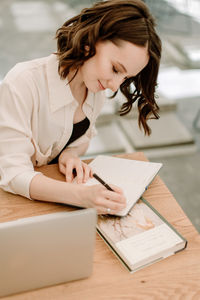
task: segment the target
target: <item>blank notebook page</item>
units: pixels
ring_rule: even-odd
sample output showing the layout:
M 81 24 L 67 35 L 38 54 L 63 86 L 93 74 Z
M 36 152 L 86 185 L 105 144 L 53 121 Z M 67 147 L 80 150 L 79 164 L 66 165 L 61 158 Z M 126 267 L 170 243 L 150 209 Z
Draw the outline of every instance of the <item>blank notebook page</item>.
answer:
M 132 160 L 114 157 L 108 156 L 99 155 L 90 163 L 93 173 L 95 173 L 100 177 L 108 184 L 113 184 L 121 188 L 122 188 L 127 199 L 127 205 L 129 208 L 129 203 L 133 205 L 139 198 L 143 193 L 145 189 L 151 182 L 155 176 L 158 172 L 162 165 L 161 163 L 146 162 L 142 161 Z M 98 184 L 98 181 L 94 178 L 90 178 L 86 184 L 89 185 Z

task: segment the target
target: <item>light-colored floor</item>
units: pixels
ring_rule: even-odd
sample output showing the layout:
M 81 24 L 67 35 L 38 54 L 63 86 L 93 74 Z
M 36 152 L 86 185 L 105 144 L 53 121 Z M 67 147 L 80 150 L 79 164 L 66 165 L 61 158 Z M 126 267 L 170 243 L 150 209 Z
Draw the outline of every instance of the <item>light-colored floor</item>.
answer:
M 57 0 L 59 1 L 49 0 L 0 0 L 0 80 L 2 80 L 8 70 L 18 62 L 48 55 L 56 50 L 56 44 L 54 37 L 56 29 L 68 18 L 73 15 L 83 7 L 90 6 L 93 1 Z M 195 143 L 195 149 L 190 150 L 186 147 L 180 146 L 177 151 L 167 152 L 158 149 L 149 159 L 153 161 L 163 162 L 163 166 L 160 175 L 199 232 L 200 230 L 200 131 L 193 129 L 193 120 L 200 106 L 200 99 L 184 99 L 176 102 L 176 108 L 172 111 L 188 131 Z M 100 152 L 112 154 L 113 153 L 130 152 L 135 150 L 130 140 L 119 125 L 115 118 L 110 119 L 108 114 L 107 119 L 100 123 L 99 128 L 99 137 L 93 143 L 90 154 L 96 155 Z M 167 131 L 168 125 L 166 123 L 166 135 L 170 136 L 170 132 Z M 161 134 L 164 133 L 163 128 Z
M 162 157 L 162 159 L 152 159 L 155 161 L 162 161 L 164 166 L 160 172 L 160 175 L 183 209 L 199 232 L 200 232 L 200 174 L 199 170 L 200 166 L 200 131 L 195 130 L 193 127 L 193 121 L 198 109 L 200 109 L 200 100 L 185 99 L 187 100 L 181 100 L 178 104 L 177 112 L 177 116 L 183 123 L 188 129 L 194 138 L 197 148 L 194 153 L 188 153 L 177 155 L 173 157 Z

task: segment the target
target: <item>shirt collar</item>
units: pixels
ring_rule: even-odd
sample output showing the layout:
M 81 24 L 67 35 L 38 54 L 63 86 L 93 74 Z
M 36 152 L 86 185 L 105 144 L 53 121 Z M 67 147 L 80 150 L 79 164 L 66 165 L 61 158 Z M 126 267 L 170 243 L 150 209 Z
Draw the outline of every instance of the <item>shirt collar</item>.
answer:
M 74 101 L 74 98 L 71 92 L 70 86 L 67 83 L 67 79 L 61 79 L 59 74 L 58 71 L 58 60 L 56 55 L 55 54 L 51 54 L 47 59 L 46 72 L 47 70 L 47 77 L 49 93 L 50 110 L 53 112 L 59 109 L 64 106 L 69 104 Z

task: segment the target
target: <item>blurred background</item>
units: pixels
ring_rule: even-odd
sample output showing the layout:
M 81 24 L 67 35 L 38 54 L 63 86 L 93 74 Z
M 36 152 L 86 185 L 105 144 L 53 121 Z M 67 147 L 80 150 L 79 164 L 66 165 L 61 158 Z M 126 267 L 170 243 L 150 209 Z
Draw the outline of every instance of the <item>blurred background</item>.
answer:
M 98 154 L 117 154 L 138 151 L 143 151 L 150 161 L 163 162 L 163 167 L 159 174 L 198 231 L 200 232 L 200 110 L 200 0 L 145 0 L 157 22 L 157 29 L 163 44 L 163 52 L 158 81 L 157 98 L 160 109 L 160 119 L 149 122 L 152 129 L 152 135 L 148 138 L 138 129 L 137 114 L 135 110 L 125 117 L 119 117 L 117 112 L 123 99 L 119 92 L 114 100 L 108 100 L 97 122 L 98 135 L 93 140 L 87 152 L 85 157 L 93 157 Z M 95 1 L 83 0 L 0 0 L 0 81 L 2 81 L 5 75 L 16 63 L 48 55 L 56 50 L 55 31 L 69 18 L 76 14 L 84 7 L 91 6 Z

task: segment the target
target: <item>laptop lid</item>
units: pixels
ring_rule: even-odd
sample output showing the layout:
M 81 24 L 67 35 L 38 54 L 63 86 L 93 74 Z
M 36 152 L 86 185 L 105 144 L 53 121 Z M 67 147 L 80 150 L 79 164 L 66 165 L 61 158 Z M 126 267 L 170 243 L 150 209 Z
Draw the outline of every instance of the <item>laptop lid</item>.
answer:
M 71 212 L 61 212 L 32 217 L 25 218 L 3 223 L 0 223 L 0 296 L 3 296 L 28 290 L 40 288 L 45 286 L 57 284 L 88 277 L 92 272 L 93 253 L 95 241 L 96 215 L 95 209 L 83 209 Z

